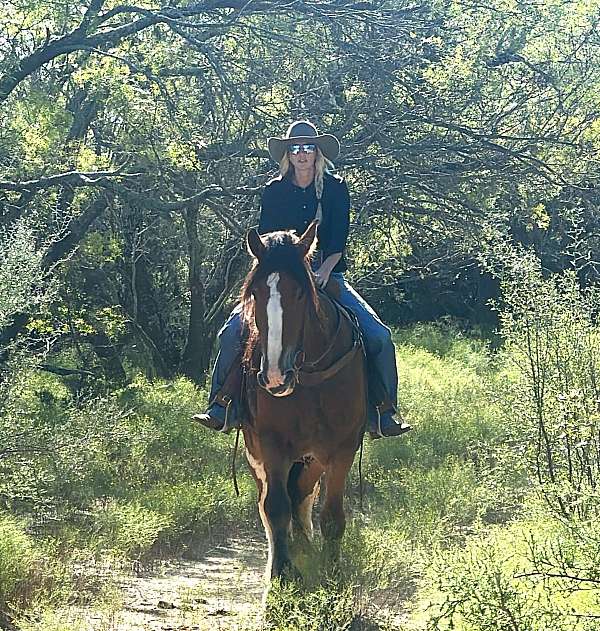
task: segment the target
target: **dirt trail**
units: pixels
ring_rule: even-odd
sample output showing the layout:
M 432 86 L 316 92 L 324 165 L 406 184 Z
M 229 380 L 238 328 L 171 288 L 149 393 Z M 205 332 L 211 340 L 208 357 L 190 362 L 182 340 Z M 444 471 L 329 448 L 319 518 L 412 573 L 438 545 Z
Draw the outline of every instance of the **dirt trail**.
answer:
M 155 631 L 254 630 L 260 626 L 261 603 L 264 583 L 263 578 L 266 559 L 266 547 L 263 540 L 232 540 L 210 550 L 200 560 L 172 562 L 162 565 L 158 570 L 144 573 L 140 576 L 120 576 L 116 582 L 123 605 L 120 611 L 113 612 L 111 622 L 107 625 L 106 616 L 97 614 L 98 627 L 88 618 L 91 628 L 114 631 Z

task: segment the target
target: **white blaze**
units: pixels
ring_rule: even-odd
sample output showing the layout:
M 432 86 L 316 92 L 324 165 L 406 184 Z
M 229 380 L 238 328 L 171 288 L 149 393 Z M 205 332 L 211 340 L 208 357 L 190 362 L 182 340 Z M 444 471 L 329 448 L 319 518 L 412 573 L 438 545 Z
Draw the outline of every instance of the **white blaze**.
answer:
M 266 382 L 270 385 L 279 385 L 283 380 L 279 367 L 279 362 L 282 352 L 283 324 L 283 315 L 281 301 L 281 295 L 278 289 L 278 284 L 280 277 L 279 273 L 275 272 L 269 275 L 267 279 L 267 284 L 270 290 L 269 298 L 267 304 L 267 324 L 268 328 L 267 345 L 268 373 Z

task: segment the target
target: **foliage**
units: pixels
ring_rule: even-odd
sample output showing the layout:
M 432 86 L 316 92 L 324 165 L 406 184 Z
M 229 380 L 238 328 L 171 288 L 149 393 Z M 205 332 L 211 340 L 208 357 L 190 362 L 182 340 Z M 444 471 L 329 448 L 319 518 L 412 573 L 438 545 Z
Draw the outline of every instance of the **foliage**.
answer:
M 72 550 L 68 558 L 63 557 L 58 547 L 52 541 L 40 539 L 33 534 L 25 521 L 11 516 L 5 513 L 0 513 L 0 622 L 5 619 L 1 616 L 7 612 L 16 614 L 25 610 L 32 611 L 41 601 L 50 607 L 63 603 L 79 589 L 82 595 L 94 583 L 77 577 L 74 568 L 76 554 Z
M 3 517 L 7 546 L 18 546 L 22 562 L 1 572 L 18 601 L 29 584 L 62 584 L 55 567 L 77 556 L 110 553 L 139 559 L 172 546 L 192 552 L 199 541 L 255 519 L 253 480 L 242 474 L 240 499 L 233 494 L 227 471 L 230 447 L 225 437 L 201 434 L 187 419 L 207 402 L 203 385 L 219 327 L 233 303 L 246 266 L 242 235 L 257 219 L 259 188 L 274 173 L 263 139 L 281 132 L 289 120 L 306 117 L 340 137 L 344 151 L 338 163 L 352 191 L 351 280 L 390 325 L 455 316 L 461 325 L 420 325 L 399 334 L 400 404 L 416 429 L 398 441 L 379 441 L 365 447 L 366 499 L 372 518 L 355 520 L 347 570 L 354 584 L 410 598 L 433 557 L 447 563 L 432 625 L 484 629 L 518 620 L 526 630 L 568 625 L 567 606 L 586 616 L 592 603 L 550 574 L 576 574 L 580 583 L 595 587 L 598 444 L 597 216 L 599 124 L 598 1 L 448 2 L 237 2 L 121 5 L 103 0 L 71 3 L 0 0 L 0 507 L 30 524 Z M 359 624 L 356 594 L 323 586 L 303 595 L 283 592 L 280 614 L 306 626 Z M 554 522 L 542 510 L 531 526 L 494 527 L 518 516 L 533 486 L 565 523 Z M 472 323 L 494 324 L 486 300 L 501 295 L 502 350 L 465 332 Z M 39 617 L 47 628 L 65 626 L 41 605 Z M 50 578 L 36 574 L 40 558 L 48 562 Z M 531 257 L 514 256 L 520 243 L 530 248 Z M 47 550 L 32 532 L 52 538 Z
M 398 340 L 399 395 L 401 410 L 416 428 L 400 441 L 379 441 L 367 445 L 365 452 L 365 478 L 374 485 L 374 493 L 369 497 L 370 506 L 391 531 L 399 530 L 413 542 L 447 541 L 449 537 L 461 537 L 479 520 L 490 522 L 501 521 L 517 511 L 528 479 L 525 462 L 520 453 L 507 447 L 517 440 L 520 428 L 505 423 L 504 398 L 511 375 L 504 361 L 480 340 L 468 337 L 456 330 L 449 332 L 446 326 L 418 325 L 400 333 Z M 389 506 L 395 506 L 398 511 L 388 511 Z
M 599 506 L 596 493 L 600 456 L 598 401 L 600 397 L 598 386 L 600 366 L 600 337 L 596 320 L 598 297 L 595 287 L 581 290 L 573 272 L 545 278 L 532 260 L 525 259 L 506 281 L 504 295 L 505 309 L 502 315 L 503 332 L 507 340 L 506 349 L 519 372 L 514 407 L 518 420 L 527 427 L 532 465 L 541 490 L 551 506 L 563 516 L 577 515 L 583 518 L 596 514 Z
M 33 310 L 39 307 L 40 303 L 44 296 L 43 274 L 41 268 L 41 259 L 44 251 L 36 247 L 35 240 L 35 232 L 26 221 L 22 220 L 7 228 L 0 227 L 0 330 L 8 325 L 14 315 L 24 310 Z
M 376 2 L 348 4 L 339 0 L 282 4 L 273 0 L 242 7 L 236 0 L 217 6 L 194 3 L 169 9 L 169 16 L 154 2 L 122 6 L 96 0 L 83 7 L 3 1 L 0 5 L 0 107 L 3 113 L 0 140 L 0 224 L 11 234 L 25 217 L 38 242 L 48 245 L 42 270 L 61 284 L 50 315 L 40 319 L 34 299 L 23 304 L 15 326 L 0 325 L 4 345 L 30 327 L 66 326 L 52 348 L 69 352 L 76 366 L 103 375 L 112 385 L 121 385 L 139 369 L 151 377 L 170 378 L 181 372 L 201 384 L 210 361 L 212 342 L 235 297 L 246 263 L 242 245 L 244 230 L 256 223 L 259 187 L 273 174 L 263 139 L 282 130 L 290 118 L 307 117 L 340 136 L 344 149 L 340 164 L 352 190 L 351 276 L 386 319 L 398 323 L 452 315 L 471 321 L 492 321 L 485 299 L 498 293 L 498 285 L 479 272 L 478 261 L 487 230 L 532 245 L 554 270 L 574 262 L 594 279 L 595 222 L 598 82 L 597 2 L 505 4 Z M 40 335 L 35 346 L 43 350 L 46 335 Z
M 353 621 L 357 615 L 355 603 L 351 586 L 341 586 L 336 583 L 325 584 L 310 590 L 305 590 L 299 585 L 293 582 L 286 584 L 275 584 L 268 596 L 266 607 L 267 628 L 279 631 L 299 631 L 303 630 L 318 631 L 332 630 L 339 631 L 350 629 Z
M 600 605 L 597 570 L 598 542 L 597 526 L 591 522 L 568 525 L 542 517 L 539 521 L 518 522 L 505 529 L 496 529 L 473 538 L 463 549 L 455 549 L 439 557 L 433 568 L 429 579 L 438 589 L 430 608 L 428 629 L 438 631 L 449 629 L 460 631 L 484 631 L 490 629 L 520 629 L 586 631 L 596 628 Z M 589 543 L 585 546 L 580 545 L 583 535 Z
M 8 604 L 12 602 L 19 590 L 24 588 L 28 580 L 33 566 L 38 559 L 38 552 L 35 544 L 31 537 L 26 534 L 22 525 L 13 518 L 5 515 L 0 515 L 0 611 L 5 610 Z
M 392 612 L 414 605 L 414 629 L 462 628 L 477 631 L 494 628 L 492 621 L 512 614 L 527 628 L 569 628 L 560 616 L 572 606 L 578 614 L 594 614 L 593 592 L 577 592 L 576 585 L 596 586 L 599 544 L 593 520 L 555 521 L 538 505 L 534 516 L 524 520 L 522 503 L 530 492 L 526 455 L 520 447 L 528 429 L 506 426 L 504 411 L 515 395 L 508 386 L 519 377 L 505 351 L 491 351 L 487 344 L 444 324 L 403 330 L 397 338 L 402 402 L 411 402 L 411 420 L 416 428 L 401 441 L 375 441 L 366 445 L 364 466 L 367 512 L 357 514 L 356 470 L 350 483 L 350 519 L 337 583 L 328 582 L 321 574 L 310 575 L 307 587 L 283 587 L 272 592 L 271 611 L 273 628 L 318 628 L 394 628 Z M 157 553 L 195 554 L 205 538 L 227 536 L 235 524 L 256 524 L 254 485 L 248 473 L 240 473 L 241 498 L 235 498 L 227 471 L 230 442 L 221 436 L 201 434 L 187 419 L 204 401 L 205 394 L 186 380 L 152 383 L 141 377 L 104 400 L 93 399 L 74 405 L 72 393 L 55 376 L 28 372 L 9 398 L 9 410 L 19 408 L 22 419 L 39 419 L 28 427 L 52 455 L 33 452 L 24 459 L 4 459 L 7 496 L 11 481 L 21 479 L 22 497 L 11 496 L 12 510 L 32 514 L 38 504 L 29 498 L 44 498 L 48 520 L 41 519 L 35 529 L 53 537 L 53 547 L 43 549 L 18 527 L 36 554 L 23 567 L 25 589 L 32 589 L 32 574 L 41 563 L 53 568 L 58 558 L 65 575 L 59 579 L 55 570 L 44 580 L 50 589 L 35 592 L 41 618 L 51 627 L 60 623 L 51 613 L 76 590 L 80 597 L 103 608 L 93 590 L 94 572 L 74 578 L 74 569 L 106 556 L 143 561 Z M 66 445 L 84 435 L 88 447 L 80 460 L 68 455 Z M 38 477 L 23 479 L 24 462 L 34 462 Z M 60 433 L 61 444 L 53 443 L 54 429 Z M 567 583 L 554 575 L 575 576 Z
M 249 477 L 241 481 L 242 498 L 235 497 L 227 468 L 223 463 L 223 439 L 219 436 L 200 442 L 198 428 L 190 422 L 190 416 L 203 405 L 204 397 L 188 381 L 180 380 L 171 384 L 150 384 L 142 378 L 106 399 L 94 399 L 74 406 L 70 393 L 54 378 L 27 373 L 20 388 L 13 388 L 8 399 L 7 412 L 0 421 L 3 443 L 1 498 L 15 511 L 34 515 L 40 526 L 55 520 L 75 522 L 91 546 L 99 551 L 106 549 L 137 557 L 158 546 L 166 546 L 172 541 L 210 533 L 231 522 L 249 517 L 254 495 Z
M 107 506 L 96 518 L 95 526 L 98 530 L 97 545 L 102 552 L 109 551 L 127 558 L 138 559 L 155 545 L 160 535 L 170 524 L 169 518 L 134 503 L 123 503 Z

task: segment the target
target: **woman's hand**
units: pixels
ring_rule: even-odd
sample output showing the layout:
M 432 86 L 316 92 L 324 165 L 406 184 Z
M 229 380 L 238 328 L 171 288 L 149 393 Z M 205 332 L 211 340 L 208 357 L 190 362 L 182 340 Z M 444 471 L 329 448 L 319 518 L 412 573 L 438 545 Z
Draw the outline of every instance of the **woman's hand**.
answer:
M 334 253 L 325 259 L 319 269 L 315 271 L 315 281 L 318 287 L 323 288 L 327 285 L 332 271 L 341 258 L 342 254 L 340 253 Z
M 331 269 L 326 268 L 323 264 L 314 274 L 317 287 L 323 288 L 327 285 L 331 273 Z

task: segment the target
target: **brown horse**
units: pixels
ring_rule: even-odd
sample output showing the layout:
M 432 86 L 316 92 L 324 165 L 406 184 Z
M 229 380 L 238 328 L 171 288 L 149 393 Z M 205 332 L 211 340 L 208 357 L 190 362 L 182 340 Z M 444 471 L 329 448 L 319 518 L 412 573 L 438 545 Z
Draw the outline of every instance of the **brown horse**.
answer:
M 326 552 L 330 558 L 337 559 L 345 524 L 343 497 L 346 478 L 363 435 L 366 416 L 366 383 L 364 357 L 359 335 L 351 319 L 324 293 L 317 293 L 308 261 L 316 232 L 315 221 L 300 238 L 290 232 L 274 232 L 262 237 L 253 229 L 248 235 L 248 249 L 254 257 L 254 265 L 246 279 L 242 293 L 245 320 L 250 332 L 246 354 L 247 363 L 260 354 L 260 367 L 250 371 L 246 386 L 249 404 L 249 421 L 243 428 L 247 458 L 258 488 L 260 513 L 269 543 L 268 577 L 284 577 L 298 575 L 290 557 L 288 538 L 290 534 L 305 543 L 312 538 L 312 509 L 323 476 L 326 494 L 319 517 Z

